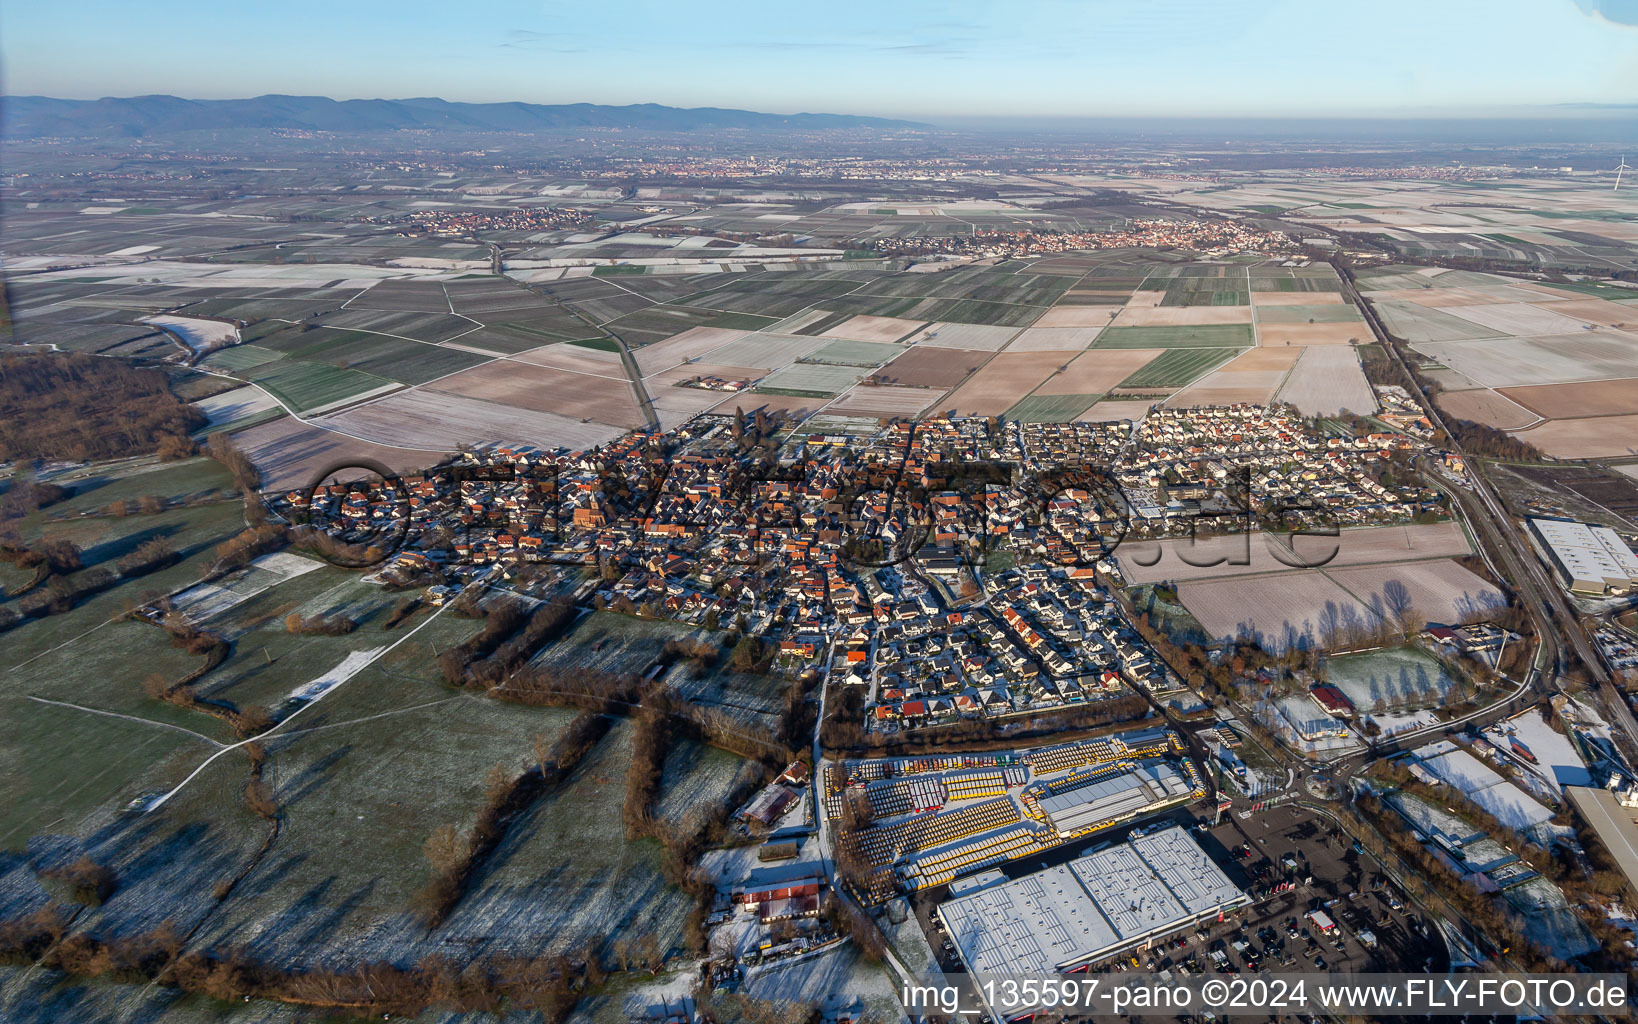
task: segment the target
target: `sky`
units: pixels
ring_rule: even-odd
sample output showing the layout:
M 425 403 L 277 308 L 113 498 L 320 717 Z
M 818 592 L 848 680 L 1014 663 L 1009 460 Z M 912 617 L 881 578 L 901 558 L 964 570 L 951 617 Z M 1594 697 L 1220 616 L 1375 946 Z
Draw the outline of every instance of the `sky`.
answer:
M 6 94 L 85 98 L 165 93 L 202 100 L 279 93 L 354 98 L 441 97 L 448 100 L 725 106 L 781 113 L 816 111 L 918 118 L 1174 116 L 1512 116 L 1567 104 L 1638 104 L 1638 0 L 870 0 L 656 0 L 424 2 L 417 0 L 11 1 L 0 5 L 0 87 Z

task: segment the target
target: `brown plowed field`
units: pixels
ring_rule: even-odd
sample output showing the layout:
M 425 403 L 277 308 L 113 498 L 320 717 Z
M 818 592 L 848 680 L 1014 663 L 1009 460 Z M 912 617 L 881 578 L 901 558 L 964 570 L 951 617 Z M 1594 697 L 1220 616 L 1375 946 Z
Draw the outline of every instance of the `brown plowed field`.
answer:
M 1002 352 L 996 355 L 952 394 L 940 402 L 941 407 L 954 408 L 959 415 L 999 415 L 1004 413 L 1067 361 L 1065 352 L 1016 353 Z
M 891 383 L 934 388 L 951 388 L 958 384 L 970 373 L 976 370 L 992 357 L 990 352 L 961 349 L 918 347 L 909 350 L 877 371 L 878 378 Z
M 858 315 L 824 332 L 821 337 L 885 343 L 893 342 L 912 334 L 927 326 L 927 321 L 865 315 Z
M 1068 368 L 1045 382 L 1040 388 L 1041 394 L 1105 394 L 1163 352 L 1159 349 L 1107 349 L 1085 351 L 1068 363 Z
M 1638 412 L 1638 377 L 1596 381 L 1513 387 L 1500 390 L 1501 394 L 1546 418 L 1563 419 L 1623 415 Z
M 1538 416 L 1500 393 L 1486 389 L 1439 393 L 1434 401 L 1446 415 L 1487 425 L 1501 429 L 1514 429 L 1537 421 Z
M 512 361 L 497 360 L 491 363 L 439 379 L 428 390 L 579 419 L 586 418 L 618 426 L 633 428 L 644 426 L 645 422 L 637 407 L 632 387 L 629 381 L 532 366 Z
M 1341 345 L 1347 345 L 1352 339 L 1364 344 L 1373 338 L 1368 326 L 1362 322 L 1348 323 L 1257 324 L 1258 344 L 1263 347 Z
M 1625 415 L 1554 421 L 1526 430 L 1513 432 L 1515 436 L 1537 447 L 1547 454 L 1561 458 L 1599 458 L 1638 454 L 1638 415 Z

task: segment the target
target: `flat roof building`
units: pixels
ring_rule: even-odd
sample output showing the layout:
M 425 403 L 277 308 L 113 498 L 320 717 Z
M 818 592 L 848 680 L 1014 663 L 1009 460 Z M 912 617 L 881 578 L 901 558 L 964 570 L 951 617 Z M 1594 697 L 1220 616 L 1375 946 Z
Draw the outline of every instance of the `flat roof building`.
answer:
M 1181 827 L 1174 826 L 1005 883 L 991 885 L 946 901 L 937 910 L 968 972 L 1015 975 L 1061 972 L 1146 943 L 1242 906 L 1247 898 Z
M 1632 893 L 1638 896 L 1638 819 L 1638 811 L 1631 807 L 1623 806 L 1614 794 L 1608 790 L 1566 785 L 1564 792 L 1581 815 L 1589 824 L 1612 857 L 1625 878 Z
M 1570 592 L 1596 596 L 1625 593 L 1638 584 L 1638 556 L 1608 527 L 1556 520 L 1532 518 L 1528 523 L 1537 545 L 1558 574 L 1562 582 Z
M 1098 825 L 1117 821 L 1151 807 L 1189 798 L 1192 793 L 1191 787 L 1176 769 L 1164 762 L 1139 766 L 1135 770 L 1042 797 L 1038 804 L 1060 835 L 1068 835 Z

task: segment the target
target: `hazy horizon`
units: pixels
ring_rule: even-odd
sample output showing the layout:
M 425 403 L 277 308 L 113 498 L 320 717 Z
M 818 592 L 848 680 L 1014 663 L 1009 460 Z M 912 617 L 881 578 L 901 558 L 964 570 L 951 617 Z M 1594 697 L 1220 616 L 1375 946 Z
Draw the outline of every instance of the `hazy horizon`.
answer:
M 774 113 L 820 112 L 939 121 L 1026 117 L 1055 120 L 1132 117 L 1452 118 L 1597 117 L 1594 104 L 1628 105 L 1638 94 L 1638 5 L 1624 0 L 1498 0 L 1477 17 L 1470 9 L 1400 0 L 1344 10 L 1286 0 L 1252 4 L 1180 0 L 1151 4 L 1038 0 L 1002 8 L 979 4 L 833 4 L 817 24 L 792 9 L 744 3 L 719 5 L 705 18 L 680 5 L 621 0 L 590 10 L 540 3 L 499 3 L 476 9 L 417 3 L 320 4 L 307 0 L 259 9 L 171 0 L 154 4 L 10 5 L 0 15 L 0 92 L 74 99 L 165 94 L 207 100 L 277 94 L 362 98 L 439 97 L 456 102 L 594 103 L 743 108 Z

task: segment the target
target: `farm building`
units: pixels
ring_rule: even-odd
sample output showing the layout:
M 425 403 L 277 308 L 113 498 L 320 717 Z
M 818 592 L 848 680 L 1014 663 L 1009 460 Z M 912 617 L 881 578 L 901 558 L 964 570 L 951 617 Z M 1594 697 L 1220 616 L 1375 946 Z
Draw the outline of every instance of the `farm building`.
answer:
M 1613 530 L 1605 527 L 1558 520 L 1531 518 L 1529 522 L 1532 535 L 1568 590 L 1574 593 L 1591 595 L 1624 594 L 1638 584 L 1638 558 Z
M 944 902 L 937 911 L 968 972 L 1013 975 L 1042 975 L 1069 970 L 1126 949 L 1134 948 L 1207 920 L 1215 920 L 1245 903 L 1245 896 L 1181 827 L 1172 827 L 1023 877 L 978 888 Z
M 761 919 L 765 921 L 811 916 L 818 913 L 824 883 L 819 864 L 812 862 L 797 862 L 754 868 L 741 883 L 733 888 L 733 901 L 756 911 Z
M 800 798 L 800 793 L 777 782 L 766 787 L 755 796 L 750 803 L 738 813 L 741 818 L 765 826 L 769 826 L 779 819 L 790 806 Z

